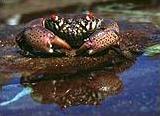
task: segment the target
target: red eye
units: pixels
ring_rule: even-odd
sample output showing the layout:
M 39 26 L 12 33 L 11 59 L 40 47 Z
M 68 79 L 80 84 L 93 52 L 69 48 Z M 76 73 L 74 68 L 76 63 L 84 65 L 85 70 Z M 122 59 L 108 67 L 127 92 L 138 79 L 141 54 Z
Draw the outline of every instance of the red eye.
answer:
M 86 16 L 86 17 L 87 20 L 91 20 L 95 17 L 93 13 L 92 12 L 88 12 Z
M 57 21 L 58 20 L 58 16 L 54 14 L 52 16 L 51 14 L 51 18 L 53 21 Z

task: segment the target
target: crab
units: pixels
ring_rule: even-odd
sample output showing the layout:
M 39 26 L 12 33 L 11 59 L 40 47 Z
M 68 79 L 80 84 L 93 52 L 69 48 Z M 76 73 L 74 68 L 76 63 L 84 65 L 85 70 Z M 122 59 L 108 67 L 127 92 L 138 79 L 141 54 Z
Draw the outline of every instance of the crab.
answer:
M 105 50 L 106 49 L 112 46 L 118 45 L 119 43 L 119 36 L 118 38 L 119 31 L 119 27 L 115 20 L 107 19 L 100 18 L 96 16 L 91 12 L 87 12 L 89 13 L 79 14 L 68 14 L 64 15 L 54 14 L 48 17 L 43 18 L 39 18 L 32 21 L 25 25 L 25 28 L 17 35 L 16 40 L 16 41 L 21 49 L 26 52 L 34 55 L 43 54 L 49 54 L 62 53 L 63 50 L 75 50 L 75 54 L 78 55 L 84 54 L 84 53 L 88 55 L 93 55 Z

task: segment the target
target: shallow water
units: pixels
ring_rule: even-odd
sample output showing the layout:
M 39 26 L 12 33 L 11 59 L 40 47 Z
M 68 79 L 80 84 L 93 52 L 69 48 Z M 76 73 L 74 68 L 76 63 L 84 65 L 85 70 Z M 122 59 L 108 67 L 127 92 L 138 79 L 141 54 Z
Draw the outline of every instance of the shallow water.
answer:
M 2 106 L 0 110 L 2 116 L 12 116 L 13 114 L 17 116 L 28 115 L 63 115 L 112 115 L 118 115 L 116 114 L 123 115 L 148 115 L 153 116 L 158 115 L 159 111 L 158 107 L 160 96 L 159 91 L 160 83 L 159 85 L 160 69 L 160 60 L 155 58 L 146 57 L 140 56 L 137 60 L 130 68 L 123 72 L 118 74 L 118 78 L 122 81 L 123 85 L 123 89 L 116 95 L 111 96 L 107 97 L 107 96 L 97 105 L 80 105 L 74 106 L 74 105 L 66 108 L 62 108 L 58 105 L 54 103 L 51 101 L 45 104 L 37 102 L 32 99 L 31 95 L 28 95 L 23 97 L 17 101 L 10 104 L 6 106 Z M 23 86 L 18 84 L 18 79 L 14 79 L 9 83 L 13 83 L 2 87 L 0 95 L 1 96 L 0 100 L 1 102 L 12 98 L 23 89 Z
M 125 68 L 120 71 L 115 72 L 115 70 L 107 70 L 91 72 L 86 73 L 81 75 L 79 74 L 70 76 L 69 79 L 64 79 L 62 75 L 62 79 L 47 80 L 33 83 L 31 84 L 20 83 L 20 75 L 15 73 L 12 78 L 8 78 L 2 74 L 0 74 L 0 103 L 5 101 L 10 100 L 23 90 L 27 88 L 33 89 L 27 95 L 23 96 L 19 99 L 5 106 L 0 106 L 0 116 L 28 116 L 26 115 L 35 116 L 37 115 L 42 116 L 60 116 L 67 115 L 88 116 L 92 115 L 94 116 L 113 115 L 117 116 L 117 114 L 121 116 L 140 116 L 144 115 L 149 116 L 158 116 L 160 113 L 160 109 L 158 106 L 160 103 L 160 94 L 159 90 L 160 86 L 160 59 L 159 55 L 150 57 L 141 55 L 137 59 L 133 64 L 127 64 Z M 139 10 L 129 10 L 135 5 L 131 5 L 128 9 L 122 9 L 122 6 L 117 10 L 111 8 L 104 5 L 103 7 L 101 6 L 94 7 L 93 11 L 98 9 L 97 13 L 100 13 L 106 17 L 116 18 L 114 19 L 121 20 L 147 22 L 152 22 L 157 25 L 160 25 L 160 16 L 158 10 L 159 8 L 150 10 L 146 9 L 142 10 L 143 8 Z M 107 92 L 99 91 L 95 88 L 91 86 L 95 84 L 104 82 L 105 80 L 107 85 L 113 89 L 109 88 Z M 67 106 L 65 100 L 63 100 L 63 96 L 72 101 L 71 105 Z M 83 99 L 83 95 L 76 95 L 80 90 L 82 94 L 86 94 L 86 95 Z M 75 98 L 67 97 L 70 95 L 75 95 Z M 108 79 L 112 80 L 111 84 Z M 116 81 L 116 85 L 112 84 Z M 79 96 L 82 96 L 81 101 Z M 103 72 L 103 75 L 100 74 Z M 89 94 L 85 93 L 88 92 Z

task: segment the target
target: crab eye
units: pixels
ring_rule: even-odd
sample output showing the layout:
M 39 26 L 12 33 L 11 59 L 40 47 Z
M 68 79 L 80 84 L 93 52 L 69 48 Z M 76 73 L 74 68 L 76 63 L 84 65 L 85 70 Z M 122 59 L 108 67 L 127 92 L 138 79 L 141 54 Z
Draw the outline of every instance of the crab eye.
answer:
M 88 12 L 86 16 L 86 18 L 88 21 L 93 19 L 94 18 L 94 14 L 92 12 Z
M 51 14 L 51 18 L 53 21 L 57 21 L 59 17 L 57 15 L 53 14 L 52 16 Z

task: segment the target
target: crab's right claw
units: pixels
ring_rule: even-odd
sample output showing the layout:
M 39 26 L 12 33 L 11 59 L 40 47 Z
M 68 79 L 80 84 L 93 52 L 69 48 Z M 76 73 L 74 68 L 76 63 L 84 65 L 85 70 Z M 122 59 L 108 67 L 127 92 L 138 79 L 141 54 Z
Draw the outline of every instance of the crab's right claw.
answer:
M 17 41 L 18 44 L 22 49 L 30 52 L 35 51 L 47 53 L 53 53 L 54 51 L 54 47 L 57 46 L 59 47 L 57 48 L 70 49 L 71 49 L 70 45 L 68 44 L 63 40 L 47 29 L 43 27 L 39 26 L 35 26 L 37 27 L 31 27 L 27 28 L 22 32 L 21 36 L 17 37 L 16 41 Z
M 57 36 L 56 35 L 50 40 L 51 42 L 50 41 L 51 45 L 55 45 L 60 47 L 58 48 L 68 49 L 66 50 L 71 50 L 71 46 L 66 42 Z

